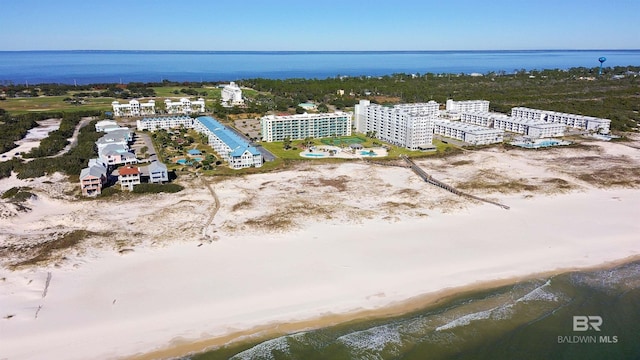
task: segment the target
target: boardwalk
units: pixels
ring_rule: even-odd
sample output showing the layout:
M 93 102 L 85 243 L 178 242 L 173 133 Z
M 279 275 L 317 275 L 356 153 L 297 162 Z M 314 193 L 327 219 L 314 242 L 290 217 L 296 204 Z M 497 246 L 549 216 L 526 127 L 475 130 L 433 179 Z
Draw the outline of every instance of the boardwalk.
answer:
M 434 178 L 428 174 L 413 161 L 406 156 L 401 154 L 401 158 L 405 160 L 411 169 L 425 181 L 431 184 L 441 188 L 459 196 L 467 197 L 476 200 L 484 202 L 498 206 L 504 209 L 510 209 L 510 207 L 506 205 L 491 200 L 485 199 L 472 195 L 465 193 L 457 189 Z

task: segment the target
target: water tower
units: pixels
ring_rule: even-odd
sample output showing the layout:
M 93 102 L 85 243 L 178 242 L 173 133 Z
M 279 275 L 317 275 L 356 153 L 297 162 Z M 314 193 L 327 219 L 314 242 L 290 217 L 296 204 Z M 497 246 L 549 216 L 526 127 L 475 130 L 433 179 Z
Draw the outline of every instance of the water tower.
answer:
M 602 73 L 602 68 L 603 64 L 606 60 L 606 58 L 605 57 L 601 57 L 597 60 L 600 62 L 599 75 L 599 77 Z

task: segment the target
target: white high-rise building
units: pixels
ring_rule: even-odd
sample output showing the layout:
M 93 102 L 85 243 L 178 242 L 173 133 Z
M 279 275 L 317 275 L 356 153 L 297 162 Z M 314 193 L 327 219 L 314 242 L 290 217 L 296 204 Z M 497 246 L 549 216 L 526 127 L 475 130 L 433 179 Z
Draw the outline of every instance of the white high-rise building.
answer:
M 186 98 L 182 98 L 178 101 L 174 102 L 167 98 L 165 101 L 166 112 L 169 114 L 183 114 L 187 115 L 193 113 L 205 113 L 205 101 L 202 97 L 195 101 L 192 101 Z
M 449 98 L 446 102 L 446 111 L 451 112 L 459 113 L 468 112 L 489 112 L 489 101 L 485 100 L 477 100 L 455 101 Z
M 534 109 L 523 107 L 514 107 L 511 111 L 511 116 L 540 121 L 562 124 L 566 126 L 580 129 L 597 131 L 605 134 L 610 132 L 610 126 L 611 120 L 607 119 L 573 114 L 563 113 L 552 111 Z
M 137 100 L 133 99 L 126 104 L 121 104 L 117 101 L 112 101 L 112 106 L 113 112 L 115 117 L 124 117 L 147 115 L 151 115 L 155 114 L 155 100 L 150 100 L 146 103 L 141 103 Z
M 404 147 L 413 150 L 417 150 L 424 146 L 429 146 L 432 144 L 433 132 L 433 121 L 437 118 L 439 109 L 439 104 L 433 101 L 426 103 L 403 104 L 391 106 L 384 106 L 375 104 L 371 104 L 369 100 L 360 100 L 359 104 L 355 105 L 354 113 L 356 130 L 361 133 L 373 133 L 375 137 L 395 145 Z
M 239 86 L 237 86 L 235 82 L 230 82 L 230 84 L 224 86 L 221 92 L 221 98 L 222 102 L 227 104 L 234 105 L 242 105 L 244 102 L 242 95 L 242 91 Z
M 333 113 L 307 114 L 301 114 L 281 116 L 268 115 L 261 119 L 261 127 L 262 139 L 267 142 L 282 141 L 286 138 L 293 139 L 318 138 L 336 136 L 347 136 L 351 135 L 352 121 L 352 116 L 350 113 L 338 112 Z

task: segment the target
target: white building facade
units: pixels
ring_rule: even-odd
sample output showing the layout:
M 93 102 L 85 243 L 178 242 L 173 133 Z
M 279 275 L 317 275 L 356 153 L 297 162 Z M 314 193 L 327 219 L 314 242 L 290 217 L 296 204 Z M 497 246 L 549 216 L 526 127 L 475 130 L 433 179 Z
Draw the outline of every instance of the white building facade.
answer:
M 535 109 L 523 107 L 514 107 L 511 111 L 511 116 L 551 123 L 558 123 L 570 127 L 599 132 L 604 133 L 609 133 L 611 120 L 607 119 L 587 116 Z
M 371 104 L 368 100 L 361 100 L 359 104 L 355 105 L 354 115 L 356 131 L 363 133 L 368 133 L 373 132 L 374 136 L 386 142 L 413 150 L 417 150 L 424 146 L 429 146 L 432 144 L 433 132 L 433 122 L 437 118 L 439 109 L 439 104 L 433 101 L 426 103 L 403 104 L 392 106 L 384 106 L 375 104 Z
M 446 102 L 446 111 L 451 112 L 459 113 L 468 112 L 489 112 L 489 101 L 485 100 L 477 100 L 455 101 L 449 98 Z
M 494 119 L 494 128 L 525 135 L 532 138 L 553 137 L 559 137 L 564 136 L 565 127 L 563 124 L 553 123 L 548 123 L 541 121 L 522 118 L 507 117 L 505 118 L 498 118 Z
M 197 99 L 199 100 L 192 101 L 186 98 L 182 98 L 178 101 L 174 102 L 169 99 L 165 99 L 165 109 L 168 114 L 181 114 L 188 115 L 192 113 L 205 113 L 205 100 L 202 98 Z
M 140 120 L 137 120 L 137 130 L 141 131 L 144 130 L 154 131 L 160 129 L 165 129 L 178 128 L 182 126 L 189 129 L 194 127 L 193 126 L 194 119 L 188 116 L 167 116 L 163 117 L 144 118 Z
M 493 127 L 494 120 L 497 118 L 508 118 L 508 116 L 504 114 L 489 112 L 464 112 L 460 114 L 460 121 L 464 123 L 487 127 Z
M 226 85 L 222 88 L 221 95 L 221 102 L 231 105 L 242 105 L 244 102 L 242 95 L 242 91 L 239 86 L 237 86 L 235 82 L 230 82 L 230 84 Z
M 504 131 L 499 129 L 494 129 L 481 126 L 454 121 L 444 121 L 436 120 L 434 123 L 434 133 L 443 136 L 460 140 L 473 145 L 484 145 L 504 142 Z
M 261 118 L 261 131 L 263 141 L 271 142 L 276 141 L 282 141 L 286 138 L 293 140 L 300 139 L 304 139 L 308 137 L 315 138 L 320 138 L 334 136 L 347 136 L 351 135 L 352 121 L 352 114 L 341 112 L 335 112 L 333 113 L 309 114 L 303 114 L 280 116 L 269 115 Z
M 150 100 L 146 103 L 141 103 L 136 99 L 128 101 L 130 102 L 126 104 L 121 104 L 117 101 L 113 101 L 112 104 L 113 113 L 115 117 L 129 117 L 136 116 L 151 115 L 155 114 L 155 100 Z

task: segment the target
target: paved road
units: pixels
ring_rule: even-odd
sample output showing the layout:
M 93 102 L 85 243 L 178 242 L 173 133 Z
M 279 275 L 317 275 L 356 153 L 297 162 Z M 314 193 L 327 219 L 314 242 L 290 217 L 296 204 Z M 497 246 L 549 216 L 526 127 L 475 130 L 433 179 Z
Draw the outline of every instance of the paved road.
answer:
M 230 126 L 224 126 L 228 129 L 232 131 L 251 145 L 256 147 L 256 148 L 262 155 L 265 161 L 269 162 L 270 161 L 274 161 L 276 157 L 274 155 L 264 148 L 259 144 L 254 143 L 245 135 L 236 129 Z
M 147 152 L 150 156 L 143 161 L 153 162 L 154 161 L 159 161 L 156 150 L 154 146 L 151 138 L 148 133 L 140 132 L 135 132 L 134 143 L 130 146 L 135 152 L 136 154 L 140 154 L 140 149 L 145 146 L 148 148 Z

